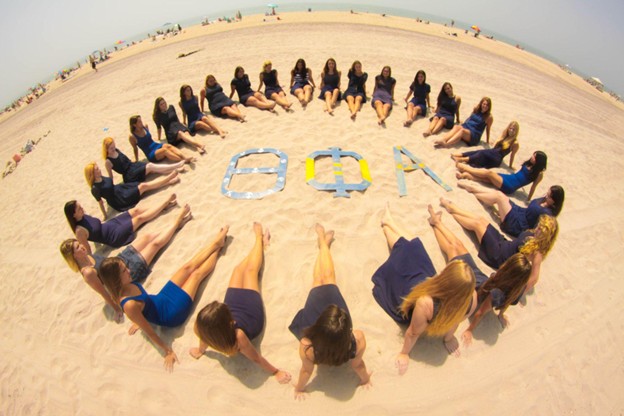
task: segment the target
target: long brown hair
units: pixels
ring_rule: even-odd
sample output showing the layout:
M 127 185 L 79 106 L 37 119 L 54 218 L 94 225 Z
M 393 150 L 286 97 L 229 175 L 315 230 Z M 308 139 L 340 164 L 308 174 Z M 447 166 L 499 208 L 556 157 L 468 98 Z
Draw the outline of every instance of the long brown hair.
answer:
M 152 116 L 153 120 L 157 126 L 157 127 L 161 127 L 158 117 L 159 111 L 160 113 L 159 105 L 161 101 L 165 101 L 163 97 L 157 97 L 154 103 L 154 106 Z
M 110 257 L 103 260 L 100 266 L 98 273 L 104 286 L 115 303 L 119 305 L 122 292 L 123 285 L 121 281 L 121 274 L 122 268 L 125 264 L 119 257 Z
M 234 355 L 237 351 L 237 345 L 236 334 L 233 317 L 229 308 L 226 304 L 215 301 L 213 301 L 198 312 L 195 327 L 196 333 L 200 339 L 214 349 L 228 355 Z
M 460 260 L 453 260 L 439 274 L 413 287 L 400 306 L 400 310 L 405 317 L 413 309 L 416 302 L 420 297 L 428 296 L 441 302 L 439 311 L 425 330 L 429 335 L 440 336 L 445 334 L 456 325 L 463 320 L 469 307 L 475 287 L 476 282 L 473 270 L 464 262 Z
M 498 310 L 504 310 L 519 297 L 527 284 L 531 273 L 532 266 L 528 258 L 523 253 L 516 253 L 504 262 L 495 274 L 482 285 L 478 292 L 478 297 L 480 301 L 484 300 L 490 294 L 493 289 L 500 289 L 505 295 L 505 301 L 504 305 L 494 308 Z
M 131 133 L 134 133 L 135 131 L 136 125 L 138 121 L 141 117 L 140 115 L 134 115 L 129 118 L 129 128 Z
M 481 105 L 485 100 L 488 104 L 488 111 L 485 113 L 483 113 L 483 119 L 486 120 L 488 119 L 491 113 L 492 107 L 492 102 L 490 97 L 484 97 L 479 101 L 478 105 L 475 106 L 473 110 L 473 114 L 481 114 Z
M 64 207 L 64 212 L 69 225 L 73 232 L 75 232 L 77 224 L 77 222 L 74 216 L 77 206 L 77 201 L 75 200 L 71 200 L 66 203 Z
M 330 305 L 323 311 L 314 324 L 304 330 L 303 335 L 311 341 L 314 352 L 314 364 L 325 364 L 333 366 L 338 366 L 348 361 L 351 357 L 352 333 L 352 322 L 348 313 L 344 310 L 335 305 Z

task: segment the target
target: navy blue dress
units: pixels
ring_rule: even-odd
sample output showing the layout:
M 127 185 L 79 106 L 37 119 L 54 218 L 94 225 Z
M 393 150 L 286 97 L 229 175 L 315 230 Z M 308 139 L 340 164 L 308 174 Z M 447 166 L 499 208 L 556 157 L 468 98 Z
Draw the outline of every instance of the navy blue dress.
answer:
M 259 293 L 255 290 L 239 288 L 228 288 L 225 295 L 224 302 L 229 308 L 235 323 L 235 327 L 241 329 L 250 340 L 256 338 L 262 331 L 264 326 L 265 318 L 263 302 Z
M 385 78 L 381 75 L 377 75 L 375 78 L 375 83 L 376 87 L 373 93 L 371 104 L 374 108 L 375 101 L 380 101 L 384 104 L 390 104 L 392 107 L 392 87 L 396 84 L 396 80 L 392 77 Z
M 144 162 L 131 162 L 127 156 L 117 149 L 118 154 L 118 158 L 112 158 L 108 156 L 107 158 L 111 163 L 114 171 L 122 175 L 124 183 L 137 182 L 141 182 L 145 181 L 146 171 L 145 173 L 146 163 Z
M 429 93 L 431 89 L 429 84 L 425 83 L 421 84 L 417 84 L 416 82 L 413 82 L 410 87 L 410 89 L 413 93 L 413 98 L 409 101 L 416 106 L 421 108 L 421 115 L 426 115 L 427 113 L 426 102 L 426 98 Z
M 277 71 L 274 69 L 269 72 L 262 72 L 263 82 L 265 86 L 265 96 L 267 99 L 271 99 L 272 94 L 277 93 L 283 92 L 283 90 L 277 83 Z
M 454 97 L 449 97 L 446 95 L 444 95 L 441 101 L 438 105 L 438 112 L 434 115 L 440 118 L 444 118 L 446 121 L 445 128 L 450 129 L 454 126 L 455 115 L 457 112 L 457 103 Z
M 189 128 L 192 134 L 197 133 L 195 128 L 196 122 L 201 120 L 204 116 L 199 107 L 198 100 L 196 96 L 192 96 L 189 100 L 182 101 L 182 106 L 186 114 Z
M 248 75 L 244 74 L 242 78 L 233 78 L 231 82 L 231 87 L 235 89 L 237 93 L 239 98 L 239 102 L 244 105 L 249 98 L 254 95 L 254 91 L 252 90 Z
M 123 212 L 132 208 L 140 201 L 141 197 L 137 183 L 126 183 L 117 185 L 113 184 L 112 179 L 107 177 L 103 177 L 100 182 L 94 182 L 92 187 L 91 192 L 95 199 L 99 202 L 103 197 L 111 207 L 118 211 Z
M 533 231 L 524 231 L 516 238 L 512 240 L 507 239 L 497 230 L 489 223 L 480 244 L 478 256 L 482 260 L 489 266 L 494 269 L 498 269 L 506 260 L 519 251 L 520 247 L 524 244 L 529 237 L 533 236 Z
M 181 141 L 176 137 L 180 131 L 185 132 L 189 131 L 187 127 L 179 121 L 175 108 L 171 104 L 165 113 L 158 111 L 157 116 L 156 122 L 157 126 L 162 127 L 165 131 L 167 142 L 172 145 L 175 145 Z
M 483 113 L 473 113 L 462 125 L 462 127 L 470 131 L 470 139 L 469 146 L 476 146 L 480 142 L 481 138 L 486 126 L 486 121 L 483 116 Z
M 324 74 L 323 79 L 323 87 L 320 92 L 320 94 L 318 98 L 324 100 L 325 98 L 325 93 L 328 92 L 333 93 L 334 90 L 339 88 L 338 86 L 340 82 L 340 77 L 337 72 L 333 74 Z M 339 93 L 338 100 L 341 98 Z
M 298 311 L 288 329 L 300 340 L 303 338 L 305 329 L 315 324 L 318 318 L 325 310 L 329 305 L 335 305 L 349 314 L 347 305 L 338 288 L 335 284 L 325 284 L 327 285 L 318 286 L 311 289 L 306 300 L 304 308 Z
M 235 104 L 233 100 L 226 96 L 221 86 L 217 82 L 214 86 L 205 88 L 205 96 L 209 106 L 211 113 L 215 115 L 221 117 L 225 117 L 221 112 L 223 108 Z
M 357 97 L 362 97 L 362 103 L 366 102 L 365 88 L 365 84 L 367 80 L 368 74 L 364 72 L 361 76 L 357 76 L 353 71 L 349 70 L 348 75 L 349 83 L 347 89 L 344 94 L 345 101 L 348 96 Z
M 537 224 L 541 215 L 548 215 L 553 216 L 552 210 L 548 207 L 543 207 L 540 205 L 544 202 L 545 198 L 539 198 L 531 201 L 528 207 L 526 208 L 521 207 L 510 201 L 512 207 L 510 211 L 506 216 L 501 224 L 501 230 L 507 234 L 516 237 L 524 231 L 534 228 Z
M 133 230 L 132 219 L 129 213 L 125 212 L 103 223 L 97 218 L 85 214 L 81 220 L 75 224 L 84 228 L 89 232 L 88 240 L 94 242 L 103 244 L 117 248 L 131 243 L 135 238 L 135 234 Z

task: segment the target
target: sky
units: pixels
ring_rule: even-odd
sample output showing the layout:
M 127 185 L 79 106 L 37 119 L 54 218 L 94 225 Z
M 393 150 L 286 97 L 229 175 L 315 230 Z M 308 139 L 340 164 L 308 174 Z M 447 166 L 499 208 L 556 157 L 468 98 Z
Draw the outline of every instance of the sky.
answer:
M 26 92 L 28 88 L 49 78 L 60 69 L 84 60 L 92 51 L 109 46 L 118 40 L 154 31 L 167 22 L 176 22 L 206 16 L 233 15 L 233 10 L 262 7 L 266 2 L 255 0 L 230 0 L 227 4 L 200 0 L 54 0 L 0 0 L 0 55 L 3 59 L 0 65 L 0 107 L 4 107 Z M 366 11 L 367 6 L 388 7 L 408 10 L 479 25 L 484 33 L 491 31 L 516 40 L 521 45 L 539 50 L 585 74 L 600 78 L 607 88 L 624 97 L 624 55 L 621 51 L 624 43 L 624 25 L 620 21 L 624 16 L 624 0 L 386 0 L 382 1 L 360 0 L 356 2 L 345 1 L 345 8 Z M 316 0 L 309 2 L 290 0 L 277 0 L 278 5 L 287 6 L 299 5 L 303 8 L 323 9 L 323 4 L 336 4 L 330 0 Z

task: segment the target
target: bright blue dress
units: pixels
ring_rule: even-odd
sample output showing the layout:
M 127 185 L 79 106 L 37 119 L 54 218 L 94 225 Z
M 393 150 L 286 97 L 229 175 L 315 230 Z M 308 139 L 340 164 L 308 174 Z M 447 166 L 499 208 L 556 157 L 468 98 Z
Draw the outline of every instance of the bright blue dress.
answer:
M 170 280 L 161 290 L 157 295 L 148 295 L 140 283 L 136 282 L 131 282 L 140 289 L 141 293 L 140 295 L 125 298 L 120 303 L 122 309 L 129 300 L 139 301 L 144 303 L 143 314 L 147 321 L 154 324 L 167 327 L 175 327 L 184 323 L 190 314 L 193 302 L 190 296 L 183 290 L 172 282 Z
M 520 170 L 513 174 L 499 174 L 501 177 L 503 182 L 500 189 L 502 192 L 508 195 L 512 194 L 521 187 L 525 186 L 533 181 L 530 176 L 530 172 L 527 166 L 523 165 Z

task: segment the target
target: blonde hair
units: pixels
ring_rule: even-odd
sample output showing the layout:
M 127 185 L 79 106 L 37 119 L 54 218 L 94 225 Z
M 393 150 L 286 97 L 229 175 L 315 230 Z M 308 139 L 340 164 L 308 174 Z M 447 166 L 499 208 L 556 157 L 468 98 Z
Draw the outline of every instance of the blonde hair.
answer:
M 528 238 L 527 239 L 520 249 L 519 252 L 528 256 L 538 251 L 545 257 L 554 245 L 558 234 L 558 223 L 555 217 L 548 215 L 541 215 L 537 225 L 534 229 L 534 235 Z
M 213 74 L 208 74 L 205 79 L 205 85 L 206 89 L 208 86 L 208 82 L 211 78 L 215 80 L 216 83 L 216 79 Z
M 272 62 L 269 60 L 268 60 L 264 62 L 262 67 L 262 71 L 264 71 L 265 70 L 267 66 L 272 65 Z
M 509 123 L 503 131 L 500 138 L 494 147 L 499 147 L 505 150 L 509 149 L 512 146 L 517 142 L 520 127 L 518 122 L 514 120 Z M 515 128 L 515 133 L 513 136 L 509 134 L 509 130 L 513 125 Z
M 87 164 L 84 169 L 84 173 L 85 179 L 89 187 L 92 187 L 95 180 L 94 170 L 96 165 L 96 163 L 94 162 L 90 162 L 92 163 Z
M 114 141 L 115 140 L 111 137 L 107 137 L 103 139 L 103 159 L 106 160 L 108 156 L 108 148 Z
M 442 336 L 463 320 L 469 307 L 475 289 L 476 281 L 473 271 L 468 264 L 460 260 L 455 260 L 447 264 L 444 270 L 437 275 L 424 281 L 412 288 L 411 292 L 405 297 L 400 307 L 402 314 L 406 317 L 409 311 L 413 309 L 417 300 L 424 296 L 429 296 L 434 299 L 440 301 L 440 309 L 426 329 L 426 333 L 433 336 Z
M 68 265 L 71 270 L 79 273 L 80 269 L 76 261 L 73 253 L 74 251 L 73 244 L 78 241 L 75 239 L 67 239 L 61 243 L 60 247 L 60 252 L 62 256 Z

